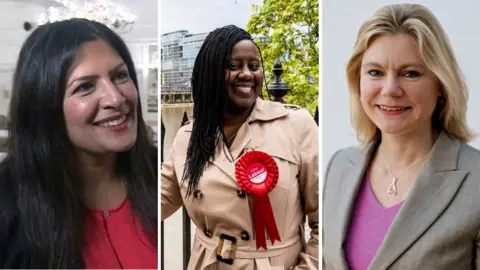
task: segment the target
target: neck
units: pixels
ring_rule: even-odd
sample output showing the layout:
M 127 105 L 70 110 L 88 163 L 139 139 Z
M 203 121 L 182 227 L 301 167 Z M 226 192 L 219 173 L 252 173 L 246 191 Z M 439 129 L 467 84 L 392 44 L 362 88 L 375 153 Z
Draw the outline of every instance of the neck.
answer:
M 376 157 L 380 159 L 383 164 L 388 167 L 391 171 L 396 172 L 400 171 L 417 162 L 421 162 L 426 159 L 432 148 L 438 135 L 432 131 L 426 132 L 418 133 L 411 135 L 402 135 L 382 134 L 381 141 L 377 151 Z
M 252 108 L 239 112 L 225 112 L 224 117 L 224 127 L 239 127 L 246 121 L 249 116 L 252 109 Z
M 77 177 L 77 181 L 79 181 L 82 192 L 81 196 L 86 206 L 98 209 L 112 208 L 118 205 L 123 199 L 125 194 L 121 178 L 116 171 L 116 153 L 101 155 L 96 155 L 84 152 L 80 153 L 78 151 L 75 159 L 76 165 L 75 163 Z

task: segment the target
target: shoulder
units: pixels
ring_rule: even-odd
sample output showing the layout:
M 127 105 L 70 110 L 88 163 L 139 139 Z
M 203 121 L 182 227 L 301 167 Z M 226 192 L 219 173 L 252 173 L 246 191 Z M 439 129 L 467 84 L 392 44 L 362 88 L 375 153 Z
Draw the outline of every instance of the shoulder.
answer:
M 460 149 L 458 157 L 457 165 L 459 170 L 464 170 L 476 173 L 476 174 L 480 175 L 480 150 L 477 149 L 468 144 L 464 143 L 460 143 Z
M 283 104 L 284 108 L 288 111 L 288 114 L 292 119 L 300 121 L 310 121 L 314 122 L 314 118 L 312 114 L 306 109 L 296 105 L 288 104 Z
M 346 177 L 355 166 L 355 162 L 365 159 L 367 149 L 359 146 L 352 146 L 344 148 L 338 150 L 330 157 L 324 170 L 324 190 L 333 183 L 337 183 L 337 186 Z
M 265 120 L 269 120 L 268 117 L 270 117 L 270 120 L 273 121 L 285 122 L 297 128 L 311 128 L 315 126 L 318 127 L 314 119 L 314 115 L 310 113 L 307 109 L 297 105 L 293 104 L 288 104 L 270 101 L 263 101 L 264 104 L 263 109 L 270 112 L 263 114 L 268 116 L 262 116 Z
M 177 151 L 186 151 L 186 150 L 188 146 L 189 142 L 192 132 L 193 126 L 193 121 L 195 120 L 189 120 L 181 126 L 177 131 L 172 143 L 171 148 L 172 150 Z
M 351 164 L 353 161 L 358 160 L 365 156 L 365 149 L 364 149 L 359 146 L 351 146 L 337 150 L 330 158 L 327 164 L 327 173 L 331 168 L 335 168 L 344 167 L 348 164 Z

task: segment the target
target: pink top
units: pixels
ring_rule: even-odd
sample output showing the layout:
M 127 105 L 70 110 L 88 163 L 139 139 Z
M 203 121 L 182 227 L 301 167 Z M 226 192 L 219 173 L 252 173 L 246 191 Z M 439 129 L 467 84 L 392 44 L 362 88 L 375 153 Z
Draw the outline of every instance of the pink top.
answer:
M 368 173 L 367 173 L 361 186 L 353 209 L 349 228 L 344 245 L 344 249 L 347 262 L 351 270 L 364 270 L 368 268 L 381 244 L 394 218 L 398 212 L 403 202 L 401 202 L 389 208 L 385 208 L 378 203 L 372 191 L 369 181 Z

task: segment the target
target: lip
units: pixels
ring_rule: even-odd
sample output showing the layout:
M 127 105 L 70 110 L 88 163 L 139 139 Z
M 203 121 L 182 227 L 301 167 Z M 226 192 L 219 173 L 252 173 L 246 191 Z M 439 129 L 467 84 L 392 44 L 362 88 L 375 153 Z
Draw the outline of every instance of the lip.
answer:
M 130 113 L 125 113 L 127 114 L 116 114 L 102 119 L 94 122 L 93 124 L 98 125 L 102 124 L 103 123 L 108 122 L 110 121 L 119 119 L 125 116 L 128 118 L 129 114 Z
M 127 116 L 127 118 L 124 122 L 120 124 L 115 126 L 101 127 L 109 131 L 117 132 L 121 132 L 127 129 L 128 129 L 129 125 L 129 119 Z
M 109 117 L 102 119 L 102 121 L 97 121 L 98 124 L 94 124 L 96 125 L 103 130 L 105 130 L 115 132 L 122 132 L 128 129 L 129 127 L 130 117 L 130 113 L 128 114 L 122 114 L 121 116 Z M 125 119 L 121 124 L 113 126 L 102 126 L 99 124 L 106 122 L 114 120 L 116 120 L 123 117 L 124 115 L 125 117 Z
M 240 85 L 234 85 L 234 87 L 248 87 L 252 88 L 256 85 L 242 85 L 238 84 Z
M 233 85 L 233 91 L 241 95 L 249 96 L 255 91 L 254 86 L 255 85 Z
M 389 116 L 396 116 L 401 115 L 410 111 L 411 107 L 409 106 L 395 106 L 379 104 L 375 106 L 382 114 Z M 390 110 L 386 110 L 382 108 L 392 109 Z

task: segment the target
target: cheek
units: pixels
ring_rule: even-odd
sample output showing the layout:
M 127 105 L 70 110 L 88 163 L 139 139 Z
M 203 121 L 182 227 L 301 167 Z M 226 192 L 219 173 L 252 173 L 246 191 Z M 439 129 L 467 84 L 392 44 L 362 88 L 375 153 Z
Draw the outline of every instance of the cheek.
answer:
M 225 87 L 227 91 L 230 87 L 230 84 L 234 81 L 237 75 L 237 72 L 233 71 L 228 71 L 228 69 L 225 73 Z
M 120 90 L 125 97 L 128 101 L 130 103 L 136 106 L 138 102 L 138 92 L 133 82 L 131 81 L 129 82 L 124 84 L 119 87 Z
M 64 115 L 67 128 L 72 128 L 78 125 L 86 124 L 94 115 L 94 109 L 92 105 L 87 101 L 82 101 L 71 98 L 73 99 L 68 99 L 64 101 Z
M 409 92 L 409 100 L 415 105 L 420 106 L 424 110 L 433 111 L 436 105 L 438 98 L 438 89 L 435 84 L 430 83 L 421 84 L 413 85 L 409 87 L 410 91 Z
M 363 105 L 371 105 L 371 104 L 380 91 L 381 88 L 378 82 L 375 82 L 371 80 L 365 79 L 361 79 L 360 82 L 360 98 Z
M 264 78 L 263 72 L 261 70 L 254 72 L 255 80 L 256 84 L 261 86 L 263 84 Z

